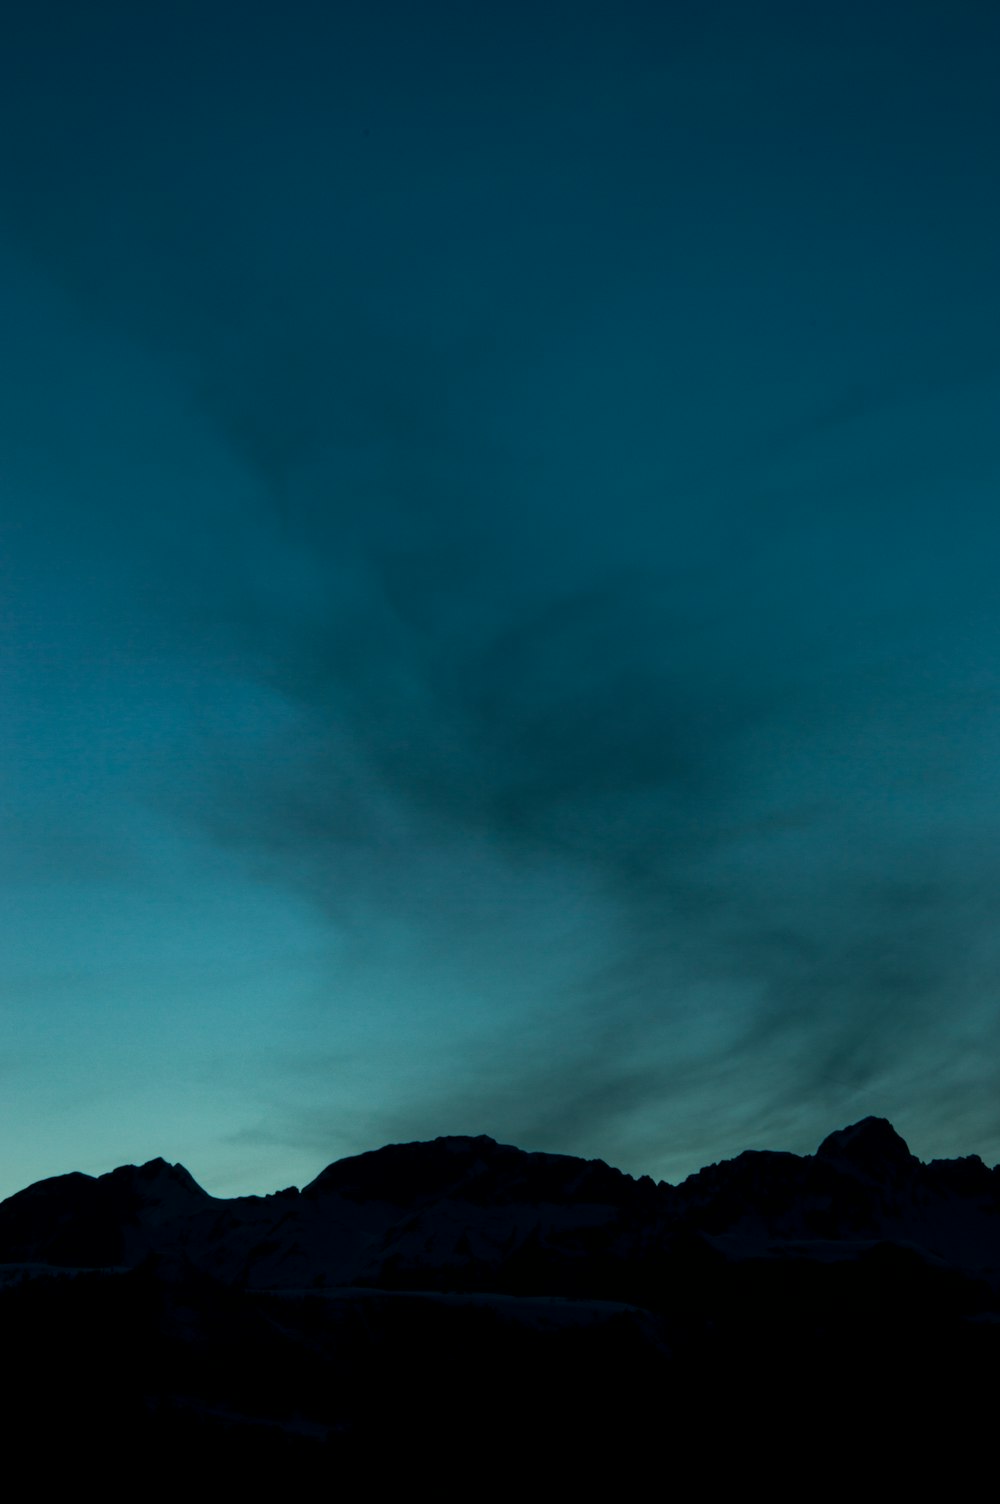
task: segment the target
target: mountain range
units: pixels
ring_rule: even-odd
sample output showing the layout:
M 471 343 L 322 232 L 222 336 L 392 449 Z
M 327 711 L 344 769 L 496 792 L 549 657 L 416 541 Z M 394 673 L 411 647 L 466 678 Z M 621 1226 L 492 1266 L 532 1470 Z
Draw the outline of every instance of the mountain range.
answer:
M 869 1118 L 831 1134 L 811 1156 L 751 1150 L 670 1186 L 569 1156 L 529 1153 L 477 1136 L 395 1145 L 333 1163 L 305 1188 L 222 1200 L 208 1195 L 182 1166 L 155 1160 L 95 1177 L 72 1173 L 39 1182 L 0 1203 L 0 1333 L 12 1390 L 7 1446 L 37 1454 L 57 1435 L 70 1455 L 129 1470 L 153 1454 L 167 1467 L 211 1466 L 256 1479 L 335 1468 L 342 1477 L 387 1483 L 429 1467 L 455 1482 L 488 1459 L 491 1474 L 532 1466 L 557 1479 L 622 1479 L 681 1448 L 720 1483 L 774 1466 L 779 1451 L 824 1455 L 828 1471 L 879 1467 L 885 1477 L 953 1475 L 992 1434 L 1000 1342 L 1000 1172 L 975 1156 L 921 1163 L 885 1119 Z

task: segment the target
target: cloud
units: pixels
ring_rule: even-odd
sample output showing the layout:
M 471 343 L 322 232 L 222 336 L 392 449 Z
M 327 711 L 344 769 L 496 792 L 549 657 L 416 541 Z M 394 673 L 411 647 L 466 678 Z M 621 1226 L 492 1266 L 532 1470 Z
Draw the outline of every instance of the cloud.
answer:
M 965 1035 L 993 1039 L 981 1003 L 997 982 L 991 928 L 995 676 L 993 376 L 982 329 L 984 277 L 964 280 L 955 245 L 980 246 L 978 212 L 914 257 L 909 239 L 928 207 L 894 166 L 925 167 L 894 134 L 868 177 L 857 169 L 872 112 L 917 121 L 908 79 L 881 93 L 896 44 L 879 32 L 876 86 L 866 94 L 853 47 L 831 53 L 806 22 L 790 46 L 819 69 L 825 99 L 851 79 L 863 96 L 843 140 L 809 110 L 782 47 L 760 59 L 791 91 L 761 116 L 725 103 L 760 82 L 740 47 L 684 36 L 689 89 L 670 93 L 676 54 L 595 109 L 591 85 L 606 57 L 583 59 L 553 105 L 543 69 L 517 118 L 483 109 L 460 68 L 418 77 L 396 56 L 401 93 L 367 95 L 312 64 L 294 95 L 256 87 L 273 61 L 252 46 L 219 109 L 220 32 L 192 62 L 190 112 L 165 108 L 175 75 L 150 79 L 152 106 L 123 134 L 114 94 L 88 84 L 80 136 L 45 128 L 67 55 L 28 106 L 32 140 L 9 194 L 10 236 L 63 292 L 38 291 L 20 338 L 47 468 L 43 524 L 75 562 L 53 578 L 72 684 L 84 669 L 96 683 L 85 744 L 105 749 L 119 811 L 144 796 L 197 864 L 208 849 L 310 910 L 330 957 L 300 1056 L 351 1060 L 350 1113 L 369 1112 L 373 1135 L 482 1129 L 532 1144 L 678 1162 L 684 1147 L 786 1131 L 808 1138 L 858 1100 L 917 1081 L 942 1120 L 929 1063 L 942 1048 L 976 1095 Z M 273 1131 L 313 1145 L 349 1112 L 293 1070 Z M 981 205 L 961 139 L 943 132 L 935 204 Z M 65 842 L 38 843 L 37 868 L 88 861 L 91 814 Z M 368 1014 L 373 1029 L 349 1051 L 343 1039 Z M 275 56 L 303 62 L 299 41 L 287 37 Z

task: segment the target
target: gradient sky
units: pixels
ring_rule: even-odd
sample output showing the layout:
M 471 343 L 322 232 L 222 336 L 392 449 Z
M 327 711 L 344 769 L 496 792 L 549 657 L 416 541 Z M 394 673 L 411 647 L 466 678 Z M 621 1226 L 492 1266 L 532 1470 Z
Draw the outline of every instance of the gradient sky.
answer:
M 991 0 L 456 3 L 312 0 L 35 0 L 6 10 L 0 54 L 0 854 L 0 1195 L 42 1176 L 165 1155 L 221 1195 L 306 1181 L 333 1158 L 393 1140 L 482 1132 L 526 1148 L 578 1153 L 670 1179 L 749 1146 L 812 1150 L 827 1131 L 870 1112 L 889 1116 L 921 1157 L 974 1151 L 1000 1160 L 1000 89 L 1000 9 Z

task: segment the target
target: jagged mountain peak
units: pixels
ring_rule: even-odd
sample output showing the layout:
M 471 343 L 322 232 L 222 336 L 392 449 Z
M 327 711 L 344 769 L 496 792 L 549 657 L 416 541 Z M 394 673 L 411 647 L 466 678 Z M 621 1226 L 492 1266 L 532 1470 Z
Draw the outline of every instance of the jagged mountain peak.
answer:
M 208 1194 L 198 1183 L 186 1168 L 180 1163 L 170 1163 L 161 1157 L 156 1157 L 138 1166 L 132 1165 L 120 1166 L 99 1179 L 113 1183 L 128 1184 L 147 1192 L 168 1187 L 188 1192 L 200 1198 L 208 1198 Z
M 828 1135 L 816 1150 L 816 1158 L 853 1172 L 882 1178 L 887 1172 L 914 1169 L 919 1163 L 904 1140 L 886 1118 L 868 1116 L 855 1123 Z

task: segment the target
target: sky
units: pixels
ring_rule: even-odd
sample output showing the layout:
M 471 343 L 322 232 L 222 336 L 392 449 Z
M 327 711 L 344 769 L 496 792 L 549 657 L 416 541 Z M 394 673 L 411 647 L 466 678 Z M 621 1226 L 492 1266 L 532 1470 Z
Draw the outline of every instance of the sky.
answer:
M 670 1181 L 750 1146 L 811 1152 L 828 1132 L 869 1113 L 889 1117 L 919 1155 L 1000 1154 L 1000 424 L 1000 11 L 991 0 L 840 0 L 393 3 L 389 0 L 38 0 L 6 11 L 0 67 L 0 1195 L 44 1176 L 165 1156 L 221 1196 L 305 1183 L 332 1159 L 394 1141 L 481 1132 L 524 1148 L 584 1155 Z

